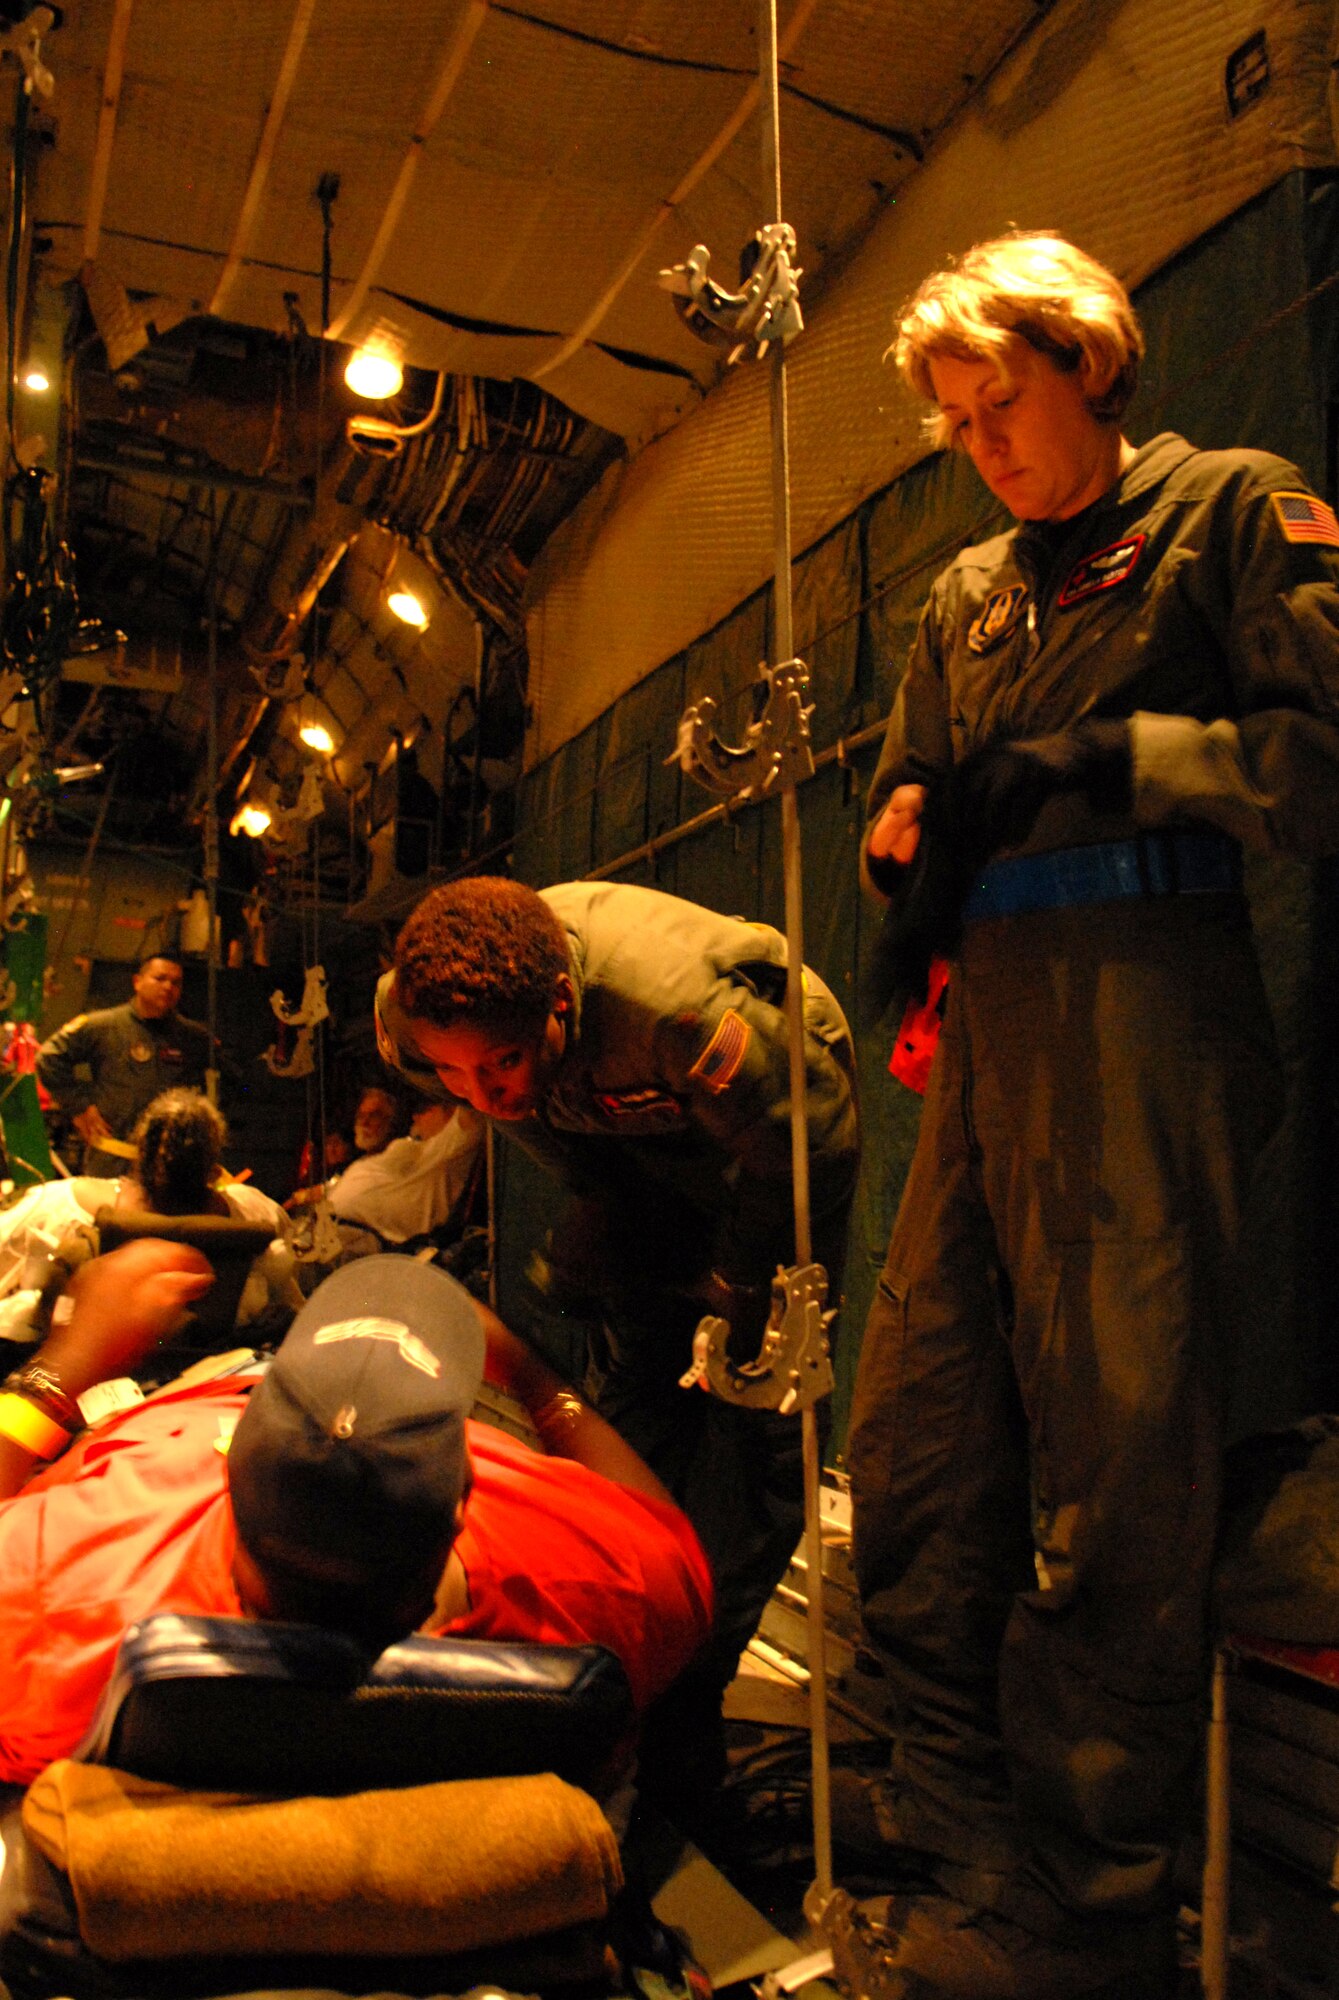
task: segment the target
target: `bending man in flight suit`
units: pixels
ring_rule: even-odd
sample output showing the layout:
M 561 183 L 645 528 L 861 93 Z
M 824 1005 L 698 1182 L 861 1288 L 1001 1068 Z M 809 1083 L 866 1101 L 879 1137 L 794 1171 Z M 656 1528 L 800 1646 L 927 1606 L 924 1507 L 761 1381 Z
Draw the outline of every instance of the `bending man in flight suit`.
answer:
M 509 879 L 478 877 L 434 889 L 406 923 L 376 1000 L 382 1056 L 429 1089 L 435 1082 L 495 1121 L 567 1187 L 572 1199 L 549 1241 L 546 1278 L 554 1304 L 579 1304 L 601 1318 L 591 1357 L 596 1406 L 658 1473 L 693 1522 L 712 1562 L 717 1588 L 713 1706 L 797 1542 L 804 1517 L 799 1419 L 737 1408 L 677 1385 L 692 1359 L 692 1334 L 704 1310 L 718 1311 L 756 1352 L 776 1267 L 794 1262 L 788 1057 L 784 1008 L 785 942 L 779 933 L 637 885 L 573 883 L 537 892 Z M 828 1269 L 835 1304 L 858 1154 L 849 1030 L 834 996 L 805 971 L 806 1072 L 815 1258 Z

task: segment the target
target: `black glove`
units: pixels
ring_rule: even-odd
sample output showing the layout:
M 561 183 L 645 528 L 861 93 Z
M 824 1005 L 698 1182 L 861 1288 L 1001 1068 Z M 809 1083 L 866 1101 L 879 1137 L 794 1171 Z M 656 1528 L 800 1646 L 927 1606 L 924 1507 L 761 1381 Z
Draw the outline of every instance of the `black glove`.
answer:
M 959 940 L 961 909 L 965 893 L 955 834 L 944 809 L 950 784 L 943 780 L 928 791 L 920 823 L 920 838 L 913 859 L 904 865 L 867 856 L 866 865 L 875 886 L 893 899 L 867 952 L 862 950 L 859 995 L 862 1025 L 872 1025 L 895 1001 L 899 1012 L 909 996 L 925 1003 L 931 960 L 951 957 Z
M 1133 784 L 1132 753 L 1128 721 L 1088 719 L 1063 732 L 1031 739 L 997 740 L 977 749 L 928 786 L 918 847 L 912 861 L 904 865 L 867 856 L 865 861 L 874 884 L 893 899 L 862 969 L 860 992 L 864 1019 L 876 1019 L 894 998 L 927 998 L 929 961 L 952 956 L 960 939 L 962 906 L 983 864 L 1001 849 L 1023 843 L 1047 799 L 1062 792 L 1082 791 L 1096 811 L 1119 813 L 1131 809 Z
M 965 879 L 1002 848 L 1017 846 L 1026 839 L 1047 799 L 1060 793 L 1082 791 L 1096 811 L 1119 813 L 1132 805 L 1133 771 L 1129 726 L 1126 720 L 1086 720 L 1063 732 L 1032 739 L 995 741 L 971 753 L 942 780 L 944 816 L 950 825 Z

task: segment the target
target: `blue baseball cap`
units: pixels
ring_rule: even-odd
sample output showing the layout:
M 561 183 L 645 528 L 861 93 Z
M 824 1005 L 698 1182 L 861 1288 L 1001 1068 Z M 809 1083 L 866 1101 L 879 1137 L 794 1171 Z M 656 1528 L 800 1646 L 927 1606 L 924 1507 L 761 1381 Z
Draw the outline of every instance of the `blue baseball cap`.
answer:
M 380 1599 L 446 1553 L 468 1473 L 464 1426 L 482 1379 L 485 1344 L 480 1318 L 468 1293 L 444 1271 L 400 1255 L 375 1255 L 343 1265 L 322 1282 L 300 1311 L 240 1419 L 228 1453 L 229 1483 L 238 1536 L 254 1561 Z

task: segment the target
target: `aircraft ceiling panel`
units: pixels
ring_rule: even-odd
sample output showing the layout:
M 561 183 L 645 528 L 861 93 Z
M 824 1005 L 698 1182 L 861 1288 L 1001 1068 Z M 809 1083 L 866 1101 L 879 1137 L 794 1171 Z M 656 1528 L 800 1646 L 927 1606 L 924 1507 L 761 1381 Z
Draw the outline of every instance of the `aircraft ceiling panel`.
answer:
M 309 0 L 290 9 L 255 0 L 196 0 L 186 8 L 131 7 L 119 90 L 109 57 L 114 8 L 97 0 L 49 38 L 56 146 L 42 160 L 38 205 L 64 270 L 78 268 L 92 223 L 98 259 L 122 282 L 273 329 L 285 323 L 284 292 L 294 293 L 308 327 L 320 326 L 321 215 L 313 195 L 322 173 L 340 176 L 333 212 L 333 321 L 342 338 L 381 330 L 416 365 L 441 366 L 434 314 L 496 328 L 495 373 L 517 366 L 594 396 L 589 413 L 639 444 L 676 416 L 685 398 L 662 379 L 666 368 L 710 384 L 719 358 L 690 342 L 655 284 L 656 271 L 705 241 L 721 283 L 736 283 L 735 258 L 771 205 L 761 193 L 756 87 L 756 11 L 750 0 L 704 8 L 695 0 L 574 0 L 528 9 L 469 0 L 413 0 L 384 25 L 354 0 Z M 797 233 L 809 296 L 865 234 L 944 123 L 1036 16 L 1031 0 L 978 0 L 952 11 L 926 0 L 893 9 L 876 0 L 802 0 L 781 12 L 784 208 Z M 622 349 L 638 367 L 571 366 L 585 347 Z M 243 259 L 229 274 L 226 307 L 213 297 L 231 251 Z M 99 107 L 105 94 L 116 107 L 110 147 Z M 97 199 L 100 129 L 107 192 Z

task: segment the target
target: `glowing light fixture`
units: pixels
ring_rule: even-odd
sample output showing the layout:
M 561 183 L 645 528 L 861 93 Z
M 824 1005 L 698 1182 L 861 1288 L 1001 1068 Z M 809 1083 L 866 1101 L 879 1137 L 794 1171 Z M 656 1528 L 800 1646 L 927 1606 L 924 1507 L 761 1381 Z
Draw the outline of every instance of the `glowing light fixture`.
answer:
M 335 739 L 327 726 L 314 717 L 309 717 L 301 723 L 298 733 L 301 742 L 309 748 L 323 755 L 331 755 L 335 750 Z
M 369 400 L 383 400 L 397 393 L 403 384 L 403 370 L 395 356 L 381 349 L 359 348 L 351 356 L 345 371 L 346 384 L 358 395 Z
M 386 601 L 388 609 L 399 619 L 421 631 L 428 627 L 429 619 L 427 611 L 418 597 L 406 588 L 401 587 L 388 595 Z
M 242 833 L 256 839 L 267 830 L 272 822 L 272 815 L 268 808 L 254 800 L 248 799 L 241 804 L 230 822 L 230 832 L 234 835 Z
M 22 378 L 24 388 L 34 394 L 40 394 L 48 392 L 51 386 L 49 376 L 40 366 L 34 365 L 26 370 Z

